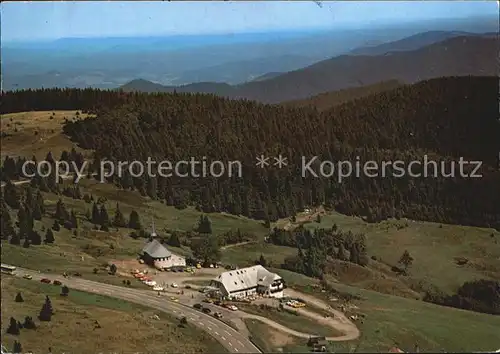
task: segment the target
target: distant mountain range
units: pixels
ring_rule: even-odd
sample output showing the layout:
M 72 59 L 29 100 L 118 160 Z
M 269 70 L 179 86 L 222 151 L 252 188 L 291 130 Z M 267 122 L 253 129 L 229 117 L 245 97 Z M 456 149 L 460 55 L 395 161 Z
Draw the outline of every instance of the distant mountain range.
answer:
M 489 33 L 485 34 L 480 34 L 461 31 L 428 31 L 411 36 L 397 41 L 381 44 L 374 46 L 361 47 L 349 52 L 353 55 L 383 55 L 390 52 L 401 51 L 409 51 L 418 49 L 448 39 L 460 36 L 482 36 L 489 35 Z
M 195 82 L 223 82 L 234 85 L 275 77 L 275 73 L 284 73 L 306 67 L 320 61 L 344 54 L 360 54 L 365 50 L 372 52 L 375 44 L 394 43 L 410 36 L 417 36 L 413 44 L 391 49 L 380 47 L 379 51 L 411 50 L 458 34 L 498 32 L 498 16 L 473 16 L 466 19 L 433 20 L 405 23 L 368 24 L 363 28 L 337 28 L 308 30 L 300 29 L 280 32 L 189 35 L 149 37 L 107 38 L 63 38 L 58 40 L 30 42 L 2 42 L 2 61 L 1 70 L 3 89 L 8 90 L 49 87 L 71 87 L 84 88 L 88 87 L 108 89 L 119 87 L 135 79 L 140 78 L 169 86 L 186 85 Z M 418 33 L 423 33 L 431 29 L 435 30 L 418 39 Z
M 226 63 L 184 72 L 176 78 L 172 80 L 171 85 L 199 82 L 223 82 L 229 84 L 238 84 L 249 81 L 262 80 L 263 77 L 270 78 L 275 71 L 279 71 L 278 75 L 290 71 L 299 69 L 317 62 L 317 60 L 313 57 L 294 55 L 284 55 L 280 56 L 274 56 Z M 270 70 L 273 73 L 261 75 L 262 71 Z
M 243 98 L 268 103 L 276 103 L 301 99 L 327 92 L 369 85 L 385 81 L 396 80 L 402 83 L 410 83 L 445 76 L 497 76 L 498 38 L 489 33 L 482 35 L 471 35 L 454 37 L 413 50 L 386 52 L 390 45 L 382 43 L 384 55 L 343 55 L 319 62 L 310 66 L 266 79 L 233 86 L 206 82 L 179 86 L 164 86 L 141 80 L 135 80 L 121 87 L 125 91 L 160 92 L 189 92 L 210 93 L 233 98 Z M 399 42 L 393 42 L 393 48 L 405 47 Z M 409 41 L 415 46 L 418 41 L 409 36 Z M 424 34 L 421 38 L 432 37 Z M 438 38 L 441 34 L 433 37 Z

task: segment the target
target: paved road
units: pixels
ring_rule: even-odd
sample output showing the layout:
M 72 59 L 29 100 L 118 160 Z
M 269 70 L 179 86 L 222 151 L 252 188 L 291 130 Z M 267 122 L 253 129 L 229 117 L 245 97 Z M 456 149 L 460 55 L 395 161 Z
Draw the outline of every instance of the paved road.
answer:
M 147 306 L 173 315 L 179 318 L 184 317 L 192 324 L 196 326 L 210 334 L 232 353 L 260 353 L 260 350 L 246 337 L 221 321 L 187 306 L 172 301 L 165 297 L 159 297 L 150 291 L 144 290 L 131 289 L 119 286 L 110 285 L 77 277 L 66 278 L 54 274 L 40 273 L 36 271 L 21 268 L 17 268 L 15 275 L 20 277 L 26 274 L 32 275 L 34 281 L 38 281 L 43 278 L 48 278 L 52 280 L 59 280 L 70 288 L 98 294 L 106 295 Z

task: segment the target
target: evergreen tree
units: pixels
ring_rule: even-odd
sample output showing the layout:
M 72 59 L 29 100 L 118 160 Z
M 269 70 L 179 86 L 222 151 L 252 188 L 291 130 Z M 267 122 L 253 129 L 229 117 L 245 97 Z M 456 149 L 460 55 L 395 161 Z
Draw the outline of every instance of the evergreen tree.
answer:
M 44 242 L 48 244 L 50 244 L 54 243 L 55 240 L 54 235 L 52 231 L 52 229 L 48 228 L 45 235 L 45 239 Z
M 340 243 L 339 247 L 338 248 L 337 256 L 336 256 L 339 260 L 346 261 L 347 261 L 348 257 L 347 258 L 347 253 L 345 247 L 343 243 Z
M 101 226 L 105 228 L 109 228 L 110 224 L 109 216 L 104 204 L 101 206 L 100 215 L 100 221 Z
M 200 216 L 200 217 L 197 229 L 198 232 L 204 234 L 212 234 L 212 224 L 210 219 L 205 215 Z
M 261 266 L 266 267 L 267 265 L 266 259 L 264 258 L 263 254 L 261 254 L 259 259 L 258 264 L 263 265 Z
M 36 204 L 38 204 L 39 209 L 42 215 L 43 214 L 45 213 L 45 208 L 44 199 L 42 194 L 40 190 L 37 193 L 36 200 Z
M 58 220 L 56 220 L 58 219 L 54 220 L 54 222 L 52 226 L 52 230 L 56 231 L 60 231 L 60 226 Z
M 33 229 L 34 225 L 34 221 L 32 209 L 27 205 L 25 205 L 25 209 L 27 225 L 28 231 L 34 230 Z
M 19 292 L 18 292 L 15 298 L 15 301 L 18 302 L 24 302 L 24 300 L 21 293 Z
M 36 329 L 37 326 L 36 325 L 34 322 L 32 317 L 30 316 L 26 316 L 23 324 L 23 328 L 28 329 Z
M 31 243 L 29 239 L 29 238 L 26 237 L 24 240 L 23 244 L 23 248 L 29 248 Z
M 92 213 L 91 222 L 96 225 L 100 225 L 101 224 L 101 220 L 100 217 L 101 217 L 99 209 L 96 203 L 94 203 L 92 209 Z
M 12 235 L 9 242 L 11 243 L 9 244 L 16 245 L 20 245 L 21 243 L 21 239 L 19 235 L 19 234 L 15 233 L 17 234 Z
M 174 232 L 172 232 L 168 241 L 167 244 L 173 247 L 181 247 L 181 243 L 179 239 L 178 234 L 175 230 Z
M 21 343 L 18 341 L 14 341 L 12 353 L 15 354 L 21 354 L 23 353 L 23 349 Z
M 72 228 L 78 229 L 79 225 L 78 223 L 78 219 L 74 210 L 72 210 L 70 216 L 70 221 Z
M 9 326 L 7 329 L 7 333 L 13 335 L 19 335 L 20 333 L 20 329 L 18 323 L 19 322 L 12 317 L 11 316 Z
M 33 203 L 32 216 L 34 220 L 41 220 L 42 218 L 42 210 L 38 201 L 36 201 Z
M 17 223 L 16 223 L 19 229 L 19 234 L 21 238 L 24 238 L 27 234 L 29 230 L 29 228 L 27 220 L 26 210 L 22 207 L 20 207 L 17 213 Z
M 69 288 L 67 286 L 63 286 L 61 289 L 61 296 L 68 296 L 69 292 Z
M 32 188 L 30 187 L 29 187 L 26 189 L 25 204 L 31 208 L 33 208 L 34 204 L 34 200 Z
M 56 220 L 60 222 L 62 224 L 69 219 L 69 215 L 63 202 L 61 199 L 59 199 L 56 205 L 56 209 L 55 216 Z
M 110 269 L 110 274 L 115 275 L 117 271 L 117 268 L 115 264 L 111 264 Z
M 49 322 L 54 314 L 53 308 L 49 297 L 47 295 L 45 301 L 45 302 L 39 314 L 39 317 L 40 321 L 44 321 Z
M 3 199 L 4 198 L 0 196 L 0 234 L 2 239 L 7 240 L 11 237 L 15 235 L 15 230 L 13 226 L 12 219 L 9 210 L 9 208 Z
M 410 267 L 413 262 L 414 259 L 413 258 L 408 251 L 409 250 L 405 250 L 398 263 L 402 265 L 403 266 L 405 271 Z
M 132 210 L 130 214 L 129 220 L 128 227 L 137 230 L 141 230 L 142 228 L 141 222 L 138 213 L 134 210 Z
M 119 204 L 117 203 L 113 222 L 113 226 L 123 228 L 123 227 L 127 227 L 127 223 L 124 216 L 121 211 L 119 207 Z
M 358 244 L 354 242 L 355 243 L 352 243 L 350 250 L 350 254 L 349 261 L 352 263 L 358 264 L 359 262 L 359 253 Z
M 4 192 L 3 197 L 8 206 L 14 209 L 19 209 L 21 205 L 20 201 L 20 197 L 17 189 L 15 185 L 14 185 L 9 179 L 4 187 Z
M 214 235 L 205 235 L 195 240 L 193 240 L 192 245 L 193 256 L 198 259 L 202 260 L 203 263 L 214 263 L 219 261 L 221 257 L 220 247 L 219 246 L 218 237 Z
M 42 238 L 39 232 L 35 230 L 31 230 L 29 236 L 30 243 L 34 245 L 41 245 L 42 243 Z

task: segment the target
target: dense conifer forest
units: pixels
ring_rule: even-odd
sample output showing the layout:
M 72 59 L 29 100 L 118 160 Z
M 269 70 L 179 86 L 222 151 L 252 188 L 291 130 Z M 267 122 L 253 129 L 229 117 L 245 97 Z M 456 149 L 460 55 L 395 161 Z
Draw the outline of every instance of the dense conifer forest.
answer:
M 73 109 L 96 113 L 96 118 L 68 120 L 63 131 L 83 148 L 95 150 L 94 164 L 105 158 L 116 161 L 146 160 L 149 156 L 155 161 L 168 160 L 174 162 L 191 158 L 224 161 L 240 160 L 243 166 L 243 176 L 213 178 L 149 177 L 135 178 L 128 175 L 110 178 L 109 182 L 126 189 L 137 189 L 143 194 L 180 208 L 190 205 L 196 205 L 205 212 L 223 211 L 269 221 L 292 215 L 299 210 L 321 204 L 345 214 L 362 216 L 373 223 L 389 217 L 407 217 L 412 219 L 500 228 L 500 175 L 497 164 L 497 156 L 500 149 L 500 125 L 498 121 L 498 79 L 494 77 L 452 77 L 430 80 L 357 99 L 321 112 L 311 107 L 289 108 L 277 105 L 266 105 L 244 100 L 231 100 L 203 94 L 147 94 L 112 91 L 65 89 L 32 90 L 2 93 L 2 112 Z M 319 161 L 377 161 L 380 167 L 383 161 L 422 161 L 426 154 L 430 160 L 438 161 L 480 160 L 482 178 L 386 176 L 373 178 L 362 175 L 345 178 L 339 183 L 336 176 L 319 178 L 301 175 L 301 155 L 308 161 L 315 155 Z M 262 169 L 255 166 L 257 156 L 262 154 L 272 158 L 281 154 L 288 158 L 288 166 L 282 169 L 272 166 Z M 424 170 L 414 165 L 413 172 Z

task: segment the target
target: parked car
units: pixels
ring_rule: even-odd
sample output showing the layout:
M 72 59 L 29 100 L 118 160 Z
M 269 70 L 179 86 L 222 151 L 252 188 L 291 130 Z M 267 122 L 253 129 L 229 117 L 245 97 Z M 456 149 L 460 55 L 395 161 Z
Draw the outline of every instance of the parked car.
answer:
M 202 312 L 208 314 L 212 311 L 208 308 L 204 307 L 203 309 L 202 307 Z
M 222 304 L 222 302 L 218 300 L 213 302 L 215 303 L 214 304 L 218 306 L 221 306 Z
M 25 279 L 32 279 L 32 276 L 28 274 L 26 274 L 22 277 Z
M 201 310 L 203 308 L 201 304 L 197 303 L 193 305 L 194 308 L 198 310 Z
M 215 312 L 214 315 L 215 318 L 221 319 L 223 317 L 221 312 Z
M 62 282 L 58 280 L 54 280 L 53 283 L 55 285 L 62 285 Z
M 80 277 L 83 275 L 81 273 L 77 272 L 76 273 L 75 271 L 74 276 L 78 276 Z
M 228 308 L 233 311 L 237 311 L 239 309 L 234 305 L 230 305 Z
M 50 284 L 51 282 L 51 280 L 46 278 L 44 278 L 40 280 L 43 284 L 44 283 Z
M 178 284 L 174 283 L 173 283 L 170 285 L 174 288 L 177 288 L 178 286 Z

